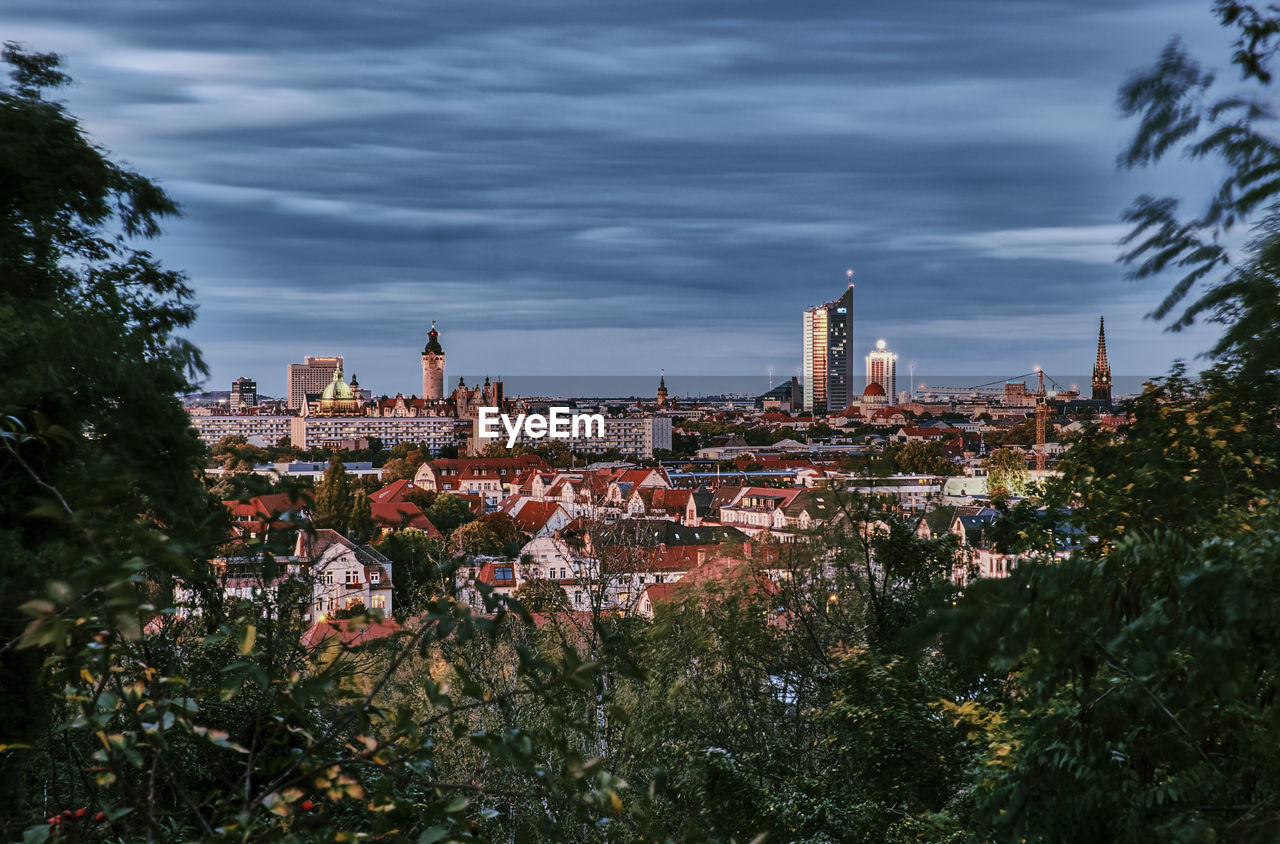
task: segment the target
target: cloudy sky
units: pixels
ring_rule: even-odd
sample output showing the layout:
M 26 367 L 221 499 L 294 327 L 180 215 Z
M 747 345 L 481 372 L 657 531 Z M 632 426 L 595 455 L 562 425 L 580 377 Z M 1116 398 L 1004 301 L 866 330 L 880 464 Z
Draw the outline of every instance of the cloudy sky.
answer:
M 153 250 L 190 275 L 202 308 L 193 339 L 205 350 L 215 389 L 241 374 L 257 378 L 264 393 L 281 394 L 286 364 L 308 354 L 344 354 L 363 384 L 379 392 L 418 391 L 418 355 L 431 319 L 439 320 L 451 374 L 794 373 L 799 369 L 801 310 L 841 293 L 847 268 L 856 270 L 856 345 L 868 349 L 879 336 L 920 372 L 1018 374 L 1038 363 L 1051 373 L 1088 374 L 1099 314 L 1107 315 L 1112 363 L 1117 374 L 1153 375 L 1208 345 L 1207 330 L 1171 335 L 1144 318 L 1169 281 L 1127 282 L 1115 260 L 1119 213 L 1139 191 L 1195 195 L 1213 175 L 1175 163 L 1154 173 L 1117 173 L 1114 160 L 1130 130 L 1114 110 L 1115 92 L 1129 71 L 1150 63 L 1170 36 L 1179 33 L 1210 66 L 1225 67 L 1227 38 L 1210 19 L 1209 2 L 938 0 L 911 3 L 724 0 L 454 0 L 353 3 L 9 0 L 0 19 L 0 37 L 64 55 L 77 84 L 62 95 L 100 145 L 164 185 L 185 209 Z

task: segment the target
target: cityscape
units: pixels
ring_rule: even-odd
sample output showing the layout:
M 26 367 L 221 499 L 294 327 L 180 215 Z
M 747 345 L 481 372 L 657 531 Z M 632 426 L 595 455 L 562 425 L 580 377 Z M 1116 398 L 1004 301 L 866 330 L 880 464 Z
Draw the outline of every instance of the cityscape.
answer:
M 1264 842 L 1280 840 L 1280 147 L 1272 136 L 1280 11 L 1233 2 L 920 3 L 910 8 L 791 3 L 315 4 L 156 4 L 15 0 L 0 62 L 0 490 L 0 838 L 25 842 L 864 842 Z

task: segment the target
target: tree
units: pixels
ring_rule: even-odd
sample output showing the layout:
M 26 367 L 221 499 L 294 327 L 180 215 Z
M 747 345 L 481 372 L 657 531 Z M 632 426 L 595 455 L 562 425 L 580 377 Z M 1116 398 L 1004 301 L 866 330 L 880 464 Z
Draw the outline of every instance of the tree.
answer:
M 367 542 L 374 536 L 375 528 L 371 506 L 367 492 L 362 489 L 355 492 L 351 497 L 351 506 L 347 520 L 347 529 L 348 537 L 359 543 Z
M 519 553 L 520 546 L 524 544 L 525 538 L 514 518 L 505 513 L 499 512 L 485 514 L 475 521 L 483 525 L 492 532 L 500 544 L 503 553 L 513 556 Z
M 444 493 L 438 495 L 428 509 L 426 514 L 433 525 L 443 533 L 448 534 L 458 527 L 476 518 L 468 502 L 457 495 Z
M 54 642 L 82 647 L 85 634 L 69 626 L 77 617 L 86 630 L 133 630 L 149 577 L 139 573 L 139 559 L 161 580 L 166 572 L 193 573 L 192 552 L 222 531 L 225 518 L 203 487 L 204 452 L 175 396 L 191 392 L 204 367 L 198 352 L 179 335 L 196 317 L 185 276 L 165 268 L 138 243 L 157 234 L 162 220 L 176 214 L 176 205 L 156 184 L 108 159 L 61 104 L 43 96 L 67 82 L 55 55 L 30 53 L 10 43 L 2 50 L 13 84 L 0 92 L 0 366 L 6 385 L 0 400 L 0 632 L 0 745 L 29 745 L 32 750 L 0 753 L 0 837 L 19 839 L 30 781 L 22 772 L 41 764 L 45 783 L 83 800 L 85 792 L 71 783 L 76 772 L 56 763 L 66 752 L 41 743 L 63 712 L 60 679 L 40 665 L 55 658 Z M 52 633 L 27 638 L 25 649 L 16 644 L 36 614 Z M 166 535 L 183 538 L 186 547 L 163 541 Z
M 1122 257 L 1136 279 L 1173 271 L 1179 275 L 1168 295 L 1150 315 L 1163 319 L 1200 286 L 1199 294 L 1168 327 L 1177 331 L 1204 317 L 1225 327 L 1210 355 L 1237 367 L 1238 377 L 1255 381 L 1280 368 L 1280 329 L 1276 328 L 1280 219 L 1280 186 L 1273 177 L 1280 165 L 1280 145 L 1266 126 L 1276 115 L 1271 63 L 1280 44 L 1280 15 L 1273 5 L 1263 11 L 1237 0 L 1217 0 L 1213 8 L 1221 24 L 1236 31 L 1232 60 L 1244 82 L 1255 86 L 1248 94 L 1234 91 L 1215 99 L 1209 96 L 1217 80 L 1191 57 L 1176 38 L 1167 45 L 1155 65 L 1136 74 L 1120 89 L 1119 105 L 1125 117 L 1138 117 L 1139 126 L 1119 163 L 1126 168 L 1154 166 L 1175 148 L 1192 160 L 1217 159 L 1224 167 L 1218 189 L 1212 193 L 1202 214 L 1185 219 L 1176 198 L 1140 195 L 1124 216 L 1134 226 L 1123 242 L 1131 248 Z M 1238 226 L 1250 226 L 1255 234 L 1246 262 L 1234 266 L 1227 236 Z
M 343 532 L 347 529 L 352 510 L 353 496 L 349 479 L 342 461 L 336 455 L 331 458 L 322 480 L 316 490 L 313 520 L 318 528 L 328 528 Z
M 380 552 L 393 562 L 393 602 L 397 615 L 415 615 L 422 612 L 433 601 L 452 592 L 452 584 L 448 582 L 450 570 L 447 551 L 443 540 L 416 529 L 404 529 L 385 536 L 377 547 Z
M 1000 487 L 1017 496 L 1025 495 L 1028 489 L 1028 481 L 1029 475 L 1025 458 L 1020 452 L 1007 448 L 1001 448 L 993 452 L 983 460 L 982 467 L 988 474 L 988 483 L 991 488 Z
M 456 527 L 449 535 L 449 552 L 456 557 L 469 557 L 479 555 L 489 556 L 503 553 L 503 544 L 495 532 L 483 522 L 476 520 Z
M 935 442 L 910 441 L 905 443 L 891 445 L 886 448 L 878 461 L 877 470 L 883 474 L 923 474 L 943 476 L 952 476 L 960 474 L 960 468 L 945 456 L 940 445 Z
M 513 597 L 517 600 L 530 612 L 545 614 L 552 614 L 569 611 L 570 607 L 568 596 L 565 590 L 558 582 L 545 578 L 528 578 L 515 590 Z

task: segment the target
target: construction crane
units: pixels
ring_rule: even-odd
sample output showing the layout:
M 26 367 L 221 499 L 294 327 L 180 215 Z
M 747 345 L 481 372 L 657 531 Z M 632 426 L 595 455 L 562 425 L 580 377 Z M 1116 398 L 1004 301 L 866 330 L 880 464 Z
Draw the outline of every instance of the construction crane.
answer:
M 1049 406 L 1045 388 L 1043 371 L 1037 368 L 1038 384 L 1036 395 L 1035 417 L 1036 421 L 1035 463 L 1037 472 L 1043 472 L 1046 467 L 1045 442 L 1046 438 L 1046 425 L 1049 415 Z

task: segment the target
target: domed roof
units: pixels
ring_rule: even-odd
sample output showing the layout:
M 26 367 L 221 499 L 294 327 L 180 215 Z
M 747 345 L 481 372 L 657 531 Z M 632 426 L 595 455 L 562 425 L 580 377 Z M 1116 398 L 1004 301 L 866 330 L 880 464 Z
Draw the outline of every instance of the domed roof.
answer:
M 435 327 L 435 323 L 433 320 L 432 326 L 428 334 L 429 339 L 424 349 L 424 354 L 432 354 L 443 355 L 444 353 L 438 339 L 439 334 Z
M 354 394 L 348 384 L 343 381 L 343 371 L 340 364 L 335 370 L 331 381 L 322 392 L 321 401 L 351 400 L 355 398 Z
M 878 382 L 871 382 L 865 389 L 863 395 L 868 397 L 875 396 L 885 396 L 886 394 L 884 389 Z

